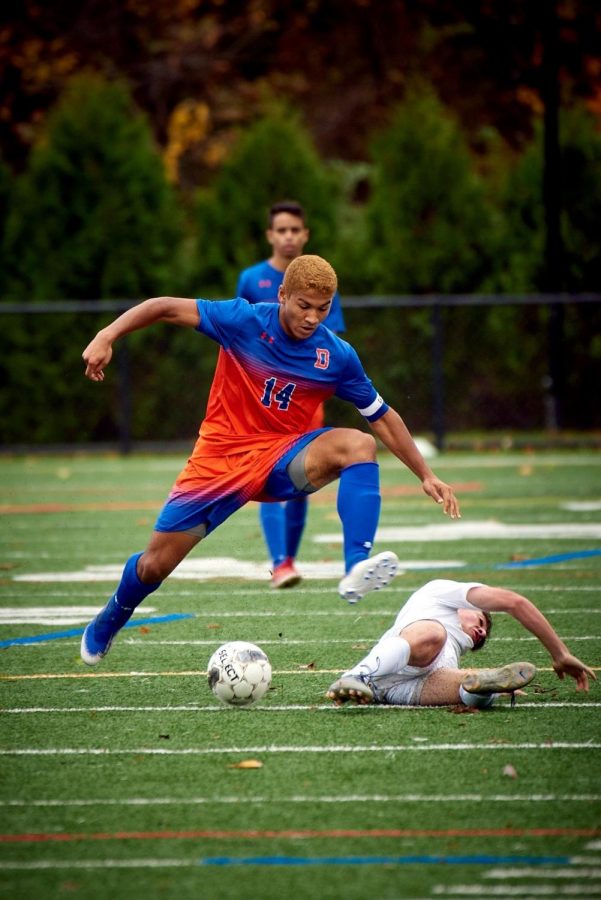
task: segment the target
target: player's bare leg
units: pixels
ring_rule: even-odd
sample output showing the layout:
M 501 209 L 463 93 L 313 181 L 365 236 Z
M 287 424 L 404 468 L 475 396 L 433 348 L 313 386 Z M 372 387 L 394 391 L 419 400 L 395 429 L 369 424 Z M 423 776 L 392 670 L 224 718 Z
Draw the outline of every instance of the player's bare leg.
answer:
M 356 464 L 367 462 L 376 462 L 376 442 L 372 435 L 354 429 L 344 428 L 335 428 L 318 435 L 308 446 L 304 461 L 307 480 L 317 489 L 330 483 L 339 477 L 343 469 Z
M 504 693 L 512 695 L 512 701 L 515 693 L 527 685 L 535 677 L 536 669 L 533 664 L 526 662 L 517 662 L 493 669 L 474 669 L 470 670 L 440 669 L 433 672 L 426 680 L 420 698 L 420 705 L 451 705 L 462 703 L 467 706 L 486 707 L 491 706 L 496 695 Z

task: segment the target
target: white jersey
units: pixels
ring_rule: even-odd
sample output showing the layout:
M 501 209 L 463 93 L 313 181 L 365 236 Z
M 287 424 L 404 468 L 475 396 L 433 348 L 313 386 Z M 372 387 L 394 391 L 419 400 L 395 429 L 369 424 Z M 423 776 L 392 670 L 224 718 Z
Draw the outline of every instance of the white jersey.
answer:
M 365 658 L 345 674 L 361 676 L 366 674 L 373 678 L 381 697 L 378 702 L 394 705 L 419 705 L 424 684 L 433 671 L 440 669 L 458 669 L 461 656 L 473 647 L 472 638 L 462 630 L 458 612 L 462 609 L 481 611 L 466 598 L 471 588 L 483 586 L 478 582 L 458 582 L 450 580 L 438 579 L 429 582 L 411 595 L 398 614 L 392 627 L 387 630 Z M 441 624 L 446 630 L 446 641 L 438 655 L 429 665 L 421 667 L 404 664 L 400 661 L 408 656 L 390 651 L 390 644 L 401 643 L 391 639 L 397 638 L 402 630 L 413 623 L 424 620 L 432 620 Z
M 458 668 L 461 655 L 473 648 L 472 638 L 463 631 L 458 614 L 458 609 L 480 610 L 468 601 L 467 594 L 471 588 L 483 585 L 477 582 L 460 582 L 442 579 L 438 579 L 429 582 L 412 594 L 399 612 L 393 626 L 383 635 L 382 639 L 398 636 L 401 630 L 414 622 L 424 620 L 433 620 L 438 622 L 445 628 L 447 635 L 446 643 L 437 657 L 428 667 L 420 668 L 406 665 L 402 671 L 410 677 L 421 675 L 443 666 L 447 668 Z

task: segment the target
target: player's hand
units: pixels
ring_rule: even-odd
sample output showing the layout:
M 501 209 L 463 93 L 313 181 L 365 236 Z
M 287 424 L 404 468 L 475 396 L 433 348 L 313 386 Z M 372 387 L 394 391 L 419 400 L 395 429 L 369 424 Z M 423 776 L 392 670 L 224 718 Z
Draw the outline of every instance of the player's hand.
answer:
M 569 654 L 558 660 L 553 662 L 553 668 L 560 680 L 563 680 L 566 674 L 573 678 L 576 682 L 576 690 L 588 692 L 589 688 L 589 677 L 594 680 L 597 680 L 595 672 L 573 655 Z
M 109 363 L 112 357 L 112 346 L 110 342 L 99 333 L 90 343 L 84 351 L 82 357 L 86 365 L 85 374 L 90 380 L 98 382 L 104 380 L 104 369 Z
M 452 518 L 461 518 L 459 503 L 452 488 L 448 485 L 436 477 L 432 476 L 424 480 L 422 484 L 424 492 L 439 504 L 442 504 L 444 514 L 448 515 Z

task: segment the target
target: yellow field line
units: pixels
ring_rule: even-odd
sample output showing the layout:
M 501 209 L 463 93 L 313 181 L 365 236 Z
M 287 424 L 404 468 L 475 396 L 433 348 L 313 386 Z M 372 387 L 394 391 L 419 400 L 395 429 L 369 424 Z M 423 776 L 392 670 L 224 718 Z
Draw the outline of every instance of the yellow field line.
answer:
M 135 672 L 89 672 L 67 673 L 44 673 L 13 675 L 0 674 L 0 681 L 11 681 L 53 679 L 113 678 L 126 677 L 189 677 L 206 676 L 207 672 L 203 670 L 192 670 L 188 671 Z M 311 674 L 315 675 L 324 674 L 336 674 L 341 670 L 316 669 L 300 667 L 298 669 L 273 671 L 273 675 Z M 550 667 L 537 667 L 537 672 L 550 672 L 554 670 Z M 601 671 L 601 666 L 592 666 L 593 671 Z

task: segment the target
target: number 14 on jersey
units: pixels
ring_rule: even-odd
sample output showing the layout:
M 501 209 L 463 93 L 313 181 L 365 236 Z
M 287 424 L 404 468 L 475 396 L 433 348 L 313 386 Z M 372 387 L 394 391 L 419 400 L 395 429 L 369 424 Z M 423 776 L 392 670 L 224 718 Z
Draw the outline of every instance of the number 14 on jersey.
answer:
M 279 389 L 277 387 L 277 380 L 274 376 L 264 381 L 265 389 L 261 401 L 264 406 L 271 407 L 272 402 L 276 402 L 280 410 L 287 410 L 290 404 L 292 395 L 296 387 L 295 383 L 289 382 Z

